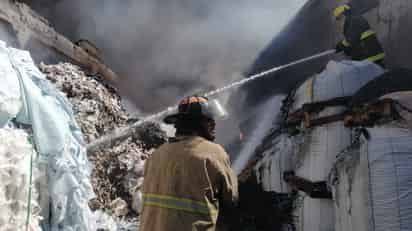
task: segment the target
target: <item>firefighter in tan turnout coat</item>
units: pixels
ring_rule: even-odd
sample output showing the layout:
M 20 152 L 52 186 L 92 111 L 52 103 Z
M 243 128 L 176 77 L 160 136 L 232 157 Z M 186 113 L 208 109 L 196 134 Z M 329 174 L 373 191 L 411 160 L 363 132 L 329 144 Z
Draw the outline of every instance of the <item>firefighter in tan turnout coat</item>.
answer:
M 178 108 L 178 113 L 167 117 L 163 120 L 169 124 L 174 124 L 176 131 L 176 138 L 167 144 L 162 146 L 152 154 L 145 167 L 145 176 L 143 186 L 143 206 L 140 219 L 141 223 L 140 231 L 212 231 L 216 230 L 217 223 L 219 213 L 230 213 L 235 210 L 238 196 L 237 178 L 230 167 L 229 158 L 227 154 L 221 146 L 212 142 L 215 137 L 215 118 L 221 114 L 220 105 L 217 101 L 209 101 L 206 97 L 192 96 L 181 101 Z

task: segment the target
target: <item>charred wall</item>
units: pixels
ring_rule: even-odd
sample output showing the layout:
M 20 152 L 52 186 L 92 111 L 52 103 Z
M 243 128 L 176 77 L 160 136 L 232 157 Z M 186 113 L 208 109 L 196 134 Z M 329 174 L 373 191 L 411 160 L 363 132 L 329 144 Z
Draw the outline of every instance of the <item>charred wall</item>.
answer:
M 90 74 L 102 76 L 105 79 L 111 81 L 117 79 L 117 75 L 98 58 L 93 55 L 88 53 L 86 49 L 73 43 L 71 40 L 59 33 L 51 26 L 47 20 L 39 15 L 28 6 L 22 3 L 13 1 L 0 1 L 0 39 L 5 41 L 17 48 L 29 50 L 33 58 L 38 62 L 43 62 L 52 63 L 60 61 L 70 61 L 79 65 L 86 69 Z

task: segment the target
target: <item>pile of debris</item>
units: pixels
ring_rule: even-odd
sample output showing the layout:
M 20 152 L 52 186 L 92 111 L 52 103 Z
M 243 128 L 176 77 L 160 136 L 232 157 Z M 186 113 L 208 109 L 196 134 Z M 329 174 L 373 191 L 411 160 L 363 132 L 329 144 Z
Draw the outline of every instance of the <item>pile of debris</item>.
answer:
M 104 210 L 118 217 L 135 217 L 139 206 L 139 192 L 143 179 L 143 167 L 145 161 L 151 153 L 153 149 L 165 142 L 167 137 L 158 124 L 150 122 L 140 127 L 136 135 L 118 144 L 114 147 L 88 154 L 89 160 L 93 163 L 92 184 L 97 197 L 89 203 L 92 210 Z M 40 68 L 46 75 L 49 80 L 55 84 L 58 89 L 65 93 L 67 97 L 72 104 L 76 119 L 82 130 L 85 140 L 89 143 L 117 128 L 123 127 L 137 120 L 130 117 L 121 104 L 121 99 L 113 88 L 103 83 L 98 77 L 85 75 L 80 68 L 69 63 L 63 63 L 56 65 L 48 65 L 40 64 Z

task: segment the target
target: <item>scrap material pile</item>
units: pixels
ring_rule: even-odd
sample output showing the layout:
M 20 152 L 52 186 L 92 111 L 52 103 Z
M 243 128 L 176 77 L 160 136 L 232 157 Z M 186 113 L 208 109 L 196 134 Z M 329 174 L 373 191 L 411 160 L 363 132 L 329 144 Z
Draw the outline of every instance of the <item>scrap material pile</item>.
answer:
M 116 146 L 93 153 L 89 153 L 88 157 L 94 166 L 92 173 L 92 184 L 97 197 L 91 201 L 90 205 L 92 209 L 109 209 L 118 217 L 130 215 L 137 211 L 139 204 L 139 191 L 143 178 L 143 169 L 144 163 L 154 148 L 165 142 L 167 138 L 165 133 L 160 129 L 159 125 L 152 123 L 147 123 L 138 129 L 136 136 L 132 137 L 122 142 Z M 65 63 L 57 65 L 47 65 L 41 64 L 40 68 L 46 75 L 49 80 L 55 84 L 57 88 L 63 91 L 73 106 L 74 113 L 84 135 L 86 142 L 89 143 L 99 137 L 117 128 L 126 126 L 129 120 L 131 120 L 121 104 L 121 100 L 114 89 L 107 85 L 103 84 L 100 80 L 90 76 L 86 76 L 80 68 L 69 63 Z

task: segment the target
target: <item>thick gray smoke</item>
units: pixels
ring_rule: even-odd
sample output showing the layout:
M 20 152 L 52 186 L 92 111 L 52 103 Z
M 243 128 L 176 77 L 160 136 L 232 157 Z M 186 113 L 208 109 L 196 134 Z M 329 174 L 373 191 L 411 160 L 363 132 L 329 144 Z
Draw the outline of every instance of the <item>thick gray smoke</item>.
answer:
M 144 112 L 158 111 L 161 107 L 176 103 L 181 96 L 193 93 L 198 93 L 224 85 L 240 77 L 257 55 L 294 15 L 306 0 L 263 0 L 259 1 L 241 0 L 170 0 L 166 1 L 154 0 L 60 0 L 54 5 L 47 4 L 41 9 L 46 13 L 58 30 L 75 40 L 83 38 L 92 41 L 103 51 L 104 59 L 122 77 L 118 84 L 122 93 L 130 98 L 133 103 Z

